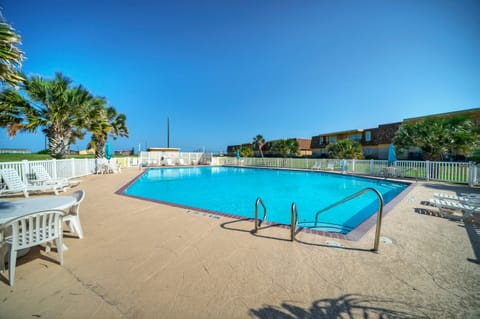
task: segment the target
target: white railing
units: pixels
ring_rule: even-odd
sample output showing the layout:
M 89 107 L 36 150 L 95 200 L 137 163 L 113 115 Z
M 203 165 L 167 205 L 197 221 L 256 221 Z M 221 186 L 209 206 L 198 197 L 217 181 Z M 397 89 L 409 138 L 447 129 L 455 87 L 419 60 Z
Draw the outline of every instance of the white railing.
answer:
M 472 186 L 480 183 L 479 169 L 480 165 L 470 162 L 445 162 L 423 161 L 406 161 L 400 160 L 390 165 L 386 160 L 351 160 L 346 160 L 347 166 L 346 172 L 360 174 L 384 176 L 389 172 L 394 172 L 394 177 L 411 178 L 429 181 L 438 181 L 468 184 Z M 223 165 L 266 167 L 284 168 L 329 170 L 332 165 L 334 170 L 341 170 L 341 159 L 288 158 L 257 158 L 243 157 L 238 159 L 235 157 L 220 157 L 216 159 L 216 164 Z
M 139 156 L 139 163 L 143 166 L 159 166 L 172 164 L 177 165 L 181 163 L 186 165 L 207 164 L 212 164 L 213 159 L 211 153 L 195 152 L 141 152 Z
M 0 169 L 7 168 L 14 168 L 22 178 L 24 182 L 28 182 L 28 180 L 34 180 L 35 178 L 31 165 L 40 165 L 44 166 L 49 174 L 53 179 L 60 178 L 74 178 L 94 174 L 97 170 L 96 159 L 77 159 L 71 158 L 73 159 L 55 160 L 57 159 L 31 161 L 25 160 L 18 162 L 0 162 Z M 112 161 L 115 161 L 118 166 L 123 168 L 128 167 L 138 167 L 138 159 L 135 157 L 126 157 L 124 158 L 113 158 Z
M 346 169 L 348 173 L 383 176 L 390 172 L 395 172 L 395 177 L 412 178 L 420 180 L 449 182 L 467 184 L 471 186 L 480 184 L 480 166 L 470 162 L 444 162 L 422 161 L 406 161 L 400 160 L 390 165 L 386 160 L 346 160 Z M 207 153 L 176 153 L 176 157 L 169 154 L 173 164 L 178 164 L 181 158 L 186 165 L 199 164 L 245 166 L 302 169 L 318 169 L 327 171 L 332 169 L 338 171 L 342 169 L 342 160 L 338 159 L 290 158 L 259 158 L 243 157 L 238 159 L 234 157 L 213 157 Z M 7 168 L 15 168 L 24 181 L 34 178 L 30 165 L 40 165 L 45 167 L 52 178 L 75 178 L 95 173 L 97 168 L 95 159 L 73 159 L 57 160 L 53 160 L 9 162 L 0 162 L 0 169 Z M 139 157 L 112 158 L 119 167 L 157 166 L 165 165 L 166 156 L 159 152 L 142 152 Z

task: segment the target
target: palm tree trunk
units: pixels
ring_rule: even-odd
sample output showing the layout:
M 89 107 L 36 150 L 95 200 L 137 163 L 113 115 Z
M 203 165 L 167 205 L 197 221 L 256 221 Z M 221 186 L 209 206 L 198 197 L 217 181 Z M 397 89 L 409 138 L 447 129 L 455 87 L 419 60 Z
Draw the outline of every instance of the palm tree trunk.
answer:
M 47 135 L 49 146 L 51 156 L 58 159 L 64 159 L 69 151 L 70 147 L 71 131 L 67 130 L 56 129 L 52 126 L 46 135 Z

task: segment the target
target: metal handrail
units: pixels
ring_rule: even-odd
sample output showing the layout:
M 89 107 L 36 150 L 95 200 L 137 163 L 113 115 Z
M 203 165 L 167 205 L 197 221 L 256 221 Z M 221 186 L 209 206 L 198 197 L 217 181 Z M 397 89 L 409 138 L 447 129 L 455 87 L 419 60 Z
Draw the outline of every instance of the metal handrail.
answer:
M 373 251 L 378 251 L 380 236 L 382 218 L 384 202 L 383 198 L 380 192 L 374 188 L 369 187 L 362 190 L 339 201 L 317 212 L 315 218 L 315 227 L 317 226 L 318 220 L 318 215 L 332 208 L 342 204 L 348 201 L 364 194 L 369 191 L 373 191 L 377 195 L 379 202 L 379 208 L 377 216 L 376 228 Z
M 267 210 L 265 205 L 260 197 L 258 197 L 255 204 L 255 221 L 254 219 L 255 228 L 254 232 L 257 233 L 259 227 L 261 226 L 262 222 L 266 220 Z M 259 202 L 263 207 L 264 211 L 264 215 L 262 220 L 260 221 L 258 221 L 258 208 Z
M 298 213 L 297 208 L 295 203 L 292 203 L 291 210 L 291 241 L 294 241 L 294 238 L 296 229 L 298 222 Z

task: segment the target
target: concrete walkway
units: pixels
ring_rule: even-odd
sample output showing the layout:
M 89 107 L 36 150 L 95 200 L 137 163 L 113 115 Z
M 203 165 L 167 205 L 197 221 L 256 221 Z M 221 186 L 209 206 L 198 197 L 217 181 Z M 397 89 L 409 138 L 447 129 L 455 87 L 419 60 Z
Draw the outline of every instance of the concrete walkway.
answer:
M 70 249 L 64 254 L 64 266 L 57 265 L 55 251 L 47 254 L 39 246 L 18 260 L 14 288 L 9 287 L 4 273 L 0 281 L 0 318 L 282 318 L 480 318 L 480 225 L 449 220 L 435 216 L 437 210 L 421 203 L 430 198 L 434 192 L 479 192 L 478 189 L 444 184 L 416 183 L 414 188 L 383 220 L 382 234 L 388 243 L 381 243 L 378 255 L 369 251 L 373 246 L 374 228 L 357 242 L 336 240 L 343 248 L 332 247 L 332 238 L 302 232 L 297 235 L 297 242 L 289 242 L 289 229 L 274 227 L 263 230 L 257 235 L 252 235 L 253 221 L 240 220 L 182 209 L 117 195 L 116 191 L 141 172 L 136 169 L 127 169 L 120 174 L 87 176 L 77 188 L 85 189 L 87 196 L 81 207 L 81 218 L 86 238 L 81 240 L 65 234 L 65 242 Z

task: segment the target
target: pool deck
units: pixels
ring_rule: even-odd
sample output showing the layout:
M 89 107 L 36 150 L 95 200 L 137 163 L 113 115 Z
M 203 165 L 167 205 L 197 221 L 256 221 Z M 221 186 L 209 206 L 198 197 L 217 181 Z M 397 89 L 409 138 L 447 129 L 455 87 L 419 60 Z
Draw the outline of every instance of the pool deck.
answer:
M 480 192 L 478 188 L 448 184 L 417 182 L 411 191 L 385 216 L 382 226 L 382 240 L 379 253 L 373 253 L 374 227 L 360 241 L 348 241 L 302 232 L 296 235 L 296 242 L 289 242 L 289 229 L 272 226 L 253 235 L 253 221 L 235 219 L 118 195 L 116 191 L 141 172 L 137 169 L 125 169 L 119 174 L 86 176 L 80 185 L 69 191 L 84 189 L 87 195 L 80 208 L 85 237 L 81 240 L 66 234 L 65 241 L 69 249 L 64 255 L 64 266 L 57 265 L 55 250 L 48 254 L 37 246 L 26 256 L 18 259 L 14 287 L 9 287 L 6 278 L 7 272 L 0 276 L 0 318 L 298 318 L 480 318 L 480 223 L 453 221 L 436 216 L 437 209 L 423 204 L 436 192 L 452 193 Z

